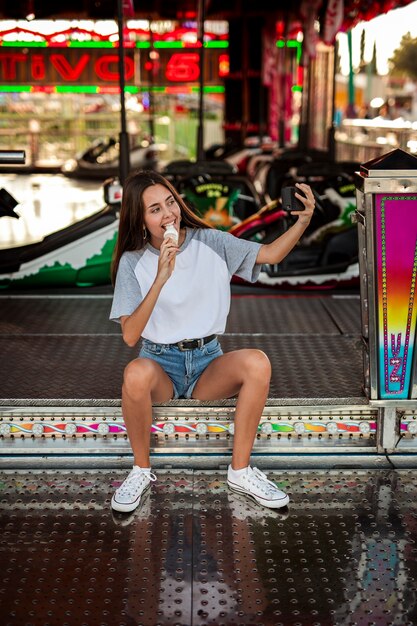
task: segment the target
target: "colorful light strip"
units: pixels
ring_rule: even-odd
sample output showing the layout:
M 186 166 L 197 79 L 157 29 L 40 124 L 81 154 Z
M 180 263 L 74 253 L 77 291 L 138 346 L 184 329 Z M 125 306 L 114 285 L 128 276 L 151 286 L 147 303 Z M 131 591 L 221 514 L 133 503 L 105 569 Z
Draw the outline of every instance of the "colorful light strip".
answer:
M 28 434 L 32 436 L 50 436 L 55 434 L 68 435 L 85 435 L 89 433 L 95 435 L 121 434 L 126 432 L 125 424 L 112 421 L 87 423 L 68 421 L 70 422 L 56 424 L 37 422 L 21 423 L 17 424 L 4 422 L 0 423 L 0 434 L 5 437 L 19 433 Z M 294 434 L 298 435 L 307 434 L 359 434 L 376 433 L 377 426 L 376 422 L 364 420 L 353 422 L 336 421 L 334 419 L 328 422 L 295 421 L 291 423 L 280 423 L 269 421 L 262 422 L 258 428 L 258 432 L 263 435 L 276 434 Z M 234 422 L 219 423 L 203 422 L 205 421 L 193 422 L 164 421 L 152 424 L 151 431 L 155 433 L 161 433 L 168 436 L 178 434 L 205 434 L 216 433 L 233 434 L 234 428 Z M 404 431 L 408 431 L 408 424 L 403 422 L 400 428 Z M 302 425 L 302 429 L 296 428 Z

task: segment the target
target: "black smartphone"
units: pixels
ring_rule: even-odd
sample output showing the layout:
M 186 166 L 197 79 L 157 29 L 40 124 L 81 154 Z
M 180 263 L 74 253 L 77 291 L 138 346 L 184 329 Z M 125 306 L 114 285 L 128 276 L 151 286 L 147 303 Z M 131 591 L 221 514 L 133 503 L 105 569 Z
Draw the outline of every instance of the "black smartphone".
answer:
M 305 210 L 305 206 L 295 195 L 296 192 L 303 196 L 303 193 L 296 187 L 288 186 L 283 188 L 281 193 L 282 197 L 282 208 L 287 211 L 301 211 Z

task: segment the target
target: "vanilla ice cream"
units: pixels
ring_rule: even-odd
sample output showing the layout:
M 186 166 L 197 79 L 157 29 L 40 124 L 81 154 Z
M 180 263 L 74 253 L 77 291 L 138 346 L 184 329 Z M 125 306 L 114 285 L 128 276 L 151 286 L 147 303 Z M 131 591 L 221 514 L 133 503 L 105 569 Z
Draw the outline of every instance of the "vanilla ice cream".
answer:
M 175 244 L 178 245 L 178 232 L 172 223 L 166 227 L 164 234 L 164 239 L 168 238 L 168 237 L 172 239 Z

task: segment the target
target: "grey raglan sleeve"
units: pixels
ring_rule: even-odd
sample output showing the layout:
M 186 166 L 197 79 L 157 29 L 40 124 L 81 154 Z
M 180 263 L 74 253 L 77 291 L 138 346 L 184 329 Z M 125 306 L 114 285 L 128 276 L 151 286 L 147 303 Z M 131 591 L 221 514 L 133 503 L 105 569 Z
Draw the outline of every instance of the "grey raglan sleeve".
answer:
M 131 315 L 141 302 L 143 298 L 139 283 L 136 277 L 134 270 L 137 260 L 132 258 L 127 252 L 121 257 L 117 273 L 111 310 L 109 318 L 113 321 L 120 323 L 120 316 Z
M 259 276 L 261 265 L 255 263 L 261 246 L 259 243 L 240 239 L 228 233 L 217 231 L 222 237 L 222 241 L 223 255 L 225 259 L 231 276 L 235 275 L 249 282 L 256 282 Z

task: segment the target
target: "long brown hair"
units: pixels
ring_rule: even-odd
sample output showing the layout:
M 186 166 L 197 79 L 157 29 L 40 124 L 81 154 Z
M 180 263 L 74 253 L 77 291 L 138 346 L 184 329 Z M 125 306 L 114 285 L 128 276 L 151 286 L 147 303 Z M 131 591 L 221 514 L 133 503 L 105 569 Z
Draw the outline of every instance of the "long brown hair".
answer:
M 160 184 L 167 188 L 174 198 L 180 208 L 181 214 L 180 226 L 188 226 L 194 228 L 210 228 L 212 227 L 193 213 L 170 182 L 160 174 L 151 170 L 140 170 L 133 173 L 127 178 L 123 187 L 122 203 L 119 221 L 118 235 L 113 258 L 111 274 L 114 285 L 121 256 L 126 251 L 142 249 L 148 241 L 144 236 L 144 216 L 143 193 L 150 186 Z

